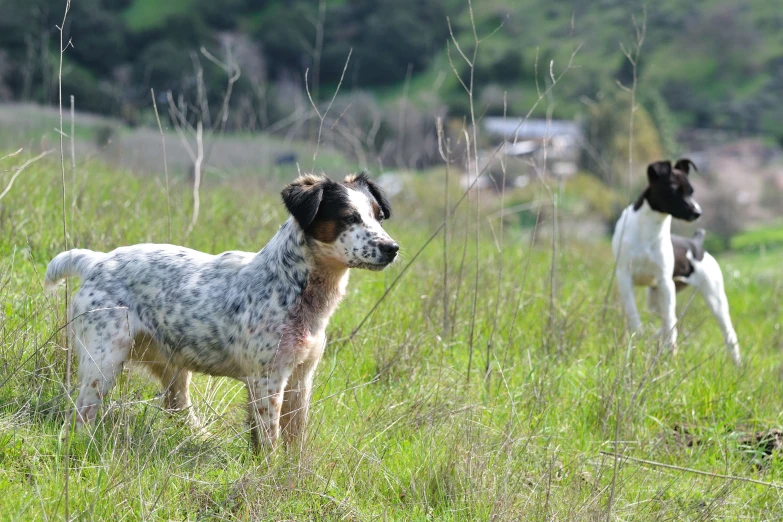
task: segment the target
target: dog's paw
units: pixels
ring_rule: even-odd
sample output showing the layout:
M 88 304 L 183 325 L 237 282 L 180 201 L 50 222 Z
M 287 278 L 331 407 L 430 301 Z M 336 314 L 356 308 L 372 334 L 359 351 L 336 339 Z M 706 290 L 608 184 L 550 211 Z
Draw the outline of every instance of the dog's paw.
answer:
M 742 360 L 739 347 L 736 343 L 730 348 L 730 355 L 734 364 L 738 368 L 742 366 Z
M 208 429 L 207 425 L 196 415 L 192 407 L 185 410 L 174 412 L 173 413 L 181 423 L 189 429 L 192 433 L 194 438 L 204 440 L 208 439 L 212 435 Z

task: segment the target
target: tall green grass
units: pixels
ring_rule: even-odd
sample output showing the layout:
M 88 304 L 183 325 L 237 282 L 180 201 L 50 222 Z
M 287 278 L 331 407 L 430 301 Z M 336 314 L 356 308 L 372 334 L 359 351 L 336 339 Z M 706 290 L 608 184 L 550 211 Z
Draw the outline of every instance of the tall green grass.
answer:
M 448 244 L 450 329 L 442 331 L 442 241 L 433 241 L 403 275 L 402 271 L 434 230 L 443 211 L 436 177 L 428 180 L 432 189 L 396 199 L 388 230 L 402 246 L 402 261 L 384 273 L 352 272 L 348 295 L 328 327 L 329 343 L 318 371 L 307 445 L 301 453 L 280 449 L 260 456 L 251 455 L 245 421 L 245 391 L 235 381 L 199 376 L 194 380 L 194 401 L 208 432 L 194 432 L 182 420 L 162 414 L 155 387 L 139 374 L 129 373 L 114 390 L 94 431 L 72 437 L 68 462 L 60 430 L 74 395 L 63 388 L 64 351 L 62 298 L 45 297 L 40 286 L 47 261 L 61 249 L 59 167 L 41 163 L 26 171 L 0 206 L 0 519 L 39 520 L 63 516 L 65 473 L 70 473 L 70 510 L 75 519 L 272 520 L 604 520 L 777 519 L 783 507 L 778 489 L 615 460 L 603 451 L 704 471 L 783 483 L 783 464 L 737 442 L 743 434 L 780 425 L 783 400 L 780 387 L 783 340 L 779 300 L 783 279 L 775 266 L 727 259 L 727 289 L 745 363 L 738 371 L 730 364 L 713 318 L 689 290 L 680 294 L 680 354 L 675 358 L 660 350 L 652 333 L 657 326 L 649 315 L 650 336 L 628 337 L 610 284 L 611 258 L 606 242 L 590 246 L 568 241 L 557 250 L 554 316 L 549 318 L 551 249 L 540 222 L 538 239 L 509 221 L 502 245 L 482 218 L 482 238 L 476 251 L 464 204 L 455 215 Z M 166 193 L 156 177 L 136 177 L 91 163 L 78 172 L 75 209 L 67 208 L 71 245 L 100 250 L 167 238 Z M 204 190 L 200 220 L 187 246 L 211 252 L 261 249 L 286 217 L 275 190 L 236 183 Z M 173 237 L 178 243 L 189 217 L 189 189 L 175 183 L 171 192 Z M 470 316 L 477 259 L 479 269 L 472 372 L 468 374 Z M 356 327 L 400 274 L 401 279 L 357 332 Z

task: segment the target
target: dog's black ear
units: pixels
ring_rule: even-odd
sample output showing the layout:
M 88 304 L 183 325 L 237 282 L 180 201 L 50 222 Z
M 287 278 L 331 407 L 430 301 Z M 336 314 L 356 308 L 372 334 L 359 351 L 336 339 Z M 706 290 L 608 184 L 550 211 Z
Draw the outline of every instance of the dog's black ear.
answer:
M 677 161 L 674 168 L 683 172 L 687 175 L 690 173 L 690 169 L 692 166 L 694 170 L 698 172 L 698 168 L 696 166 L 694 162 L 686 158 L 682 158 Z
M 647 173 L 648 179 L 651 184 L 657 182 L 662 178 L 666 178 L 671 175 L 672 167 L 670 161 L 666 160 L 667 161 L 660 161 L 652 163 L 648 166 Z
M 348 176 L 344 179 L 346 183 L 353 183 L 359 186 L 365 187 L 375 199 L 379 206 L 383 214 L 383 219 L 389 219 L 391 216 L 391 209 L 390 204 L 384 190 L 374 182 L 370 180 L 365 172 L 362 172 L 357 175 Z
M 323 198 L 324 189 L 329 182 L 328 178 L 308 175 L 299 178 L 284 188 L 281 194 L 284 203 L 289 212 L 296 220 L 303 230 L 308 228 L 312 223 L 317 213 Z

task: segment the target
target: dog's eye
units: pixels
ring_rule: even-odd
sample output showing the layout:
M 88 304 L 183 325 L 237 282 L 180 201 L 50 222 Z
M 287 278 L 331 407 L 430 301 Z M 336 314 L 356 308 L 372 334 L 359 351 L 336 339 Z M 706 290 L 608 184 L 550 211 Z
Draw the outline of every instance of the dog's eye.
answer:
M 346 217 L 344 220 L 347 224 L 356 224 L 361 223 L 361 217 L 357 212 Z

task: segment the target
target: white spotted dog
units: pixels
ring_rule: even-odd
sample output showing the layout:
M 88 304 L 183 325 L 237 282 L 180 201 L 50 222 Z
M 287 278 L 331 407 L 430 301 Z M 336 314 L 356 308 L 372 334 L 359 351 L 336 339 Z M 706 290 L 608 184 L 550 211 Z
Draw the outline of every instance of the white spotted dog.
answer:
M 291 216 L 259 253 L 233 251 L 212 255 L 177 246 L 144 244 L 120 248 L 106 254 L 77 248 L 57 255 L 48 266 L 45 283 L 50 290 L 64 277 L 79 276 L 83 283 L 73 299 L 71 312 L 74 343 L 79 356 L 80 390 L 75 413 L 77 427 L 94 420 L 101 401 L 112 388 L 125 363 L 134 362 L 145 366 L 164 386 L 164 408 L 172 411 L 190 409 L 189 385 L 192 371 L 243 380 L 248 387 L 252 441 L 257 448 L 260 441 L 273 445 L 281 434 L 288 443 L 301 437 L 306 422 L 314 372 L 324 350 L 326 325 L 345 293 L 350 268 L 382 270 L 395 260 L 399 247 L 382 228 L 382 221 L 390 216 L 390 206 L 382 190 L 362 173 L 338 183 L 325 177 L 303 176 L 284 188 L 281 196 Z
M 666 343 L 675 351 L 677 338 L 676 317 L 676 292 L 687 284 L 697 288 L 718 320 L 724 335 L 726 345 L 734 362 L 739 366 L 740 358 L 736 335 L 731 324 L 721 271 L 715 259 L 703 250 L 703 232 L 690 239 L 671 235 L 671 217 L 693 222 L 701 216 L 701 208 L 693 198 L 693 190 L 688 178 L 691 166 L 696 168 L 692 161 L 680 158 L 673 167 L 669 161 L 660 161 L 649 165 L 647 171 L 649 185 L 634 203 L 624 210 L 615 228 L 612 247 L 616 262 L 616 280 L 630 330 L 639 332 L 642 328 L 634 297 L 633 286 L 646 286 L 648 307 L 662 320 L 661 332 Z

